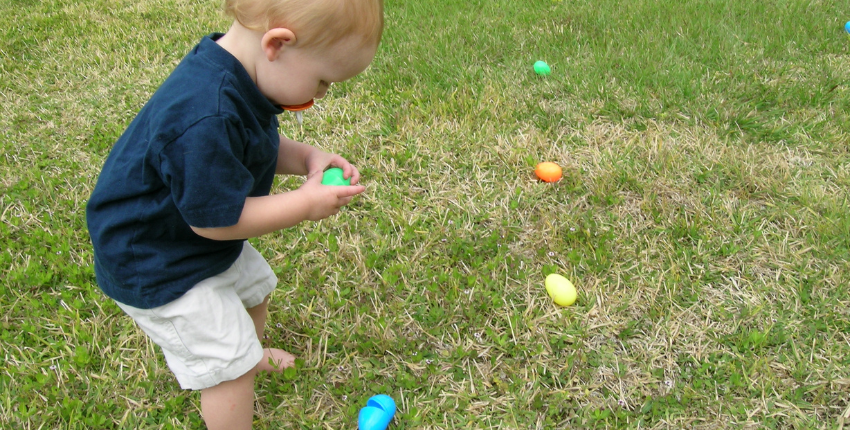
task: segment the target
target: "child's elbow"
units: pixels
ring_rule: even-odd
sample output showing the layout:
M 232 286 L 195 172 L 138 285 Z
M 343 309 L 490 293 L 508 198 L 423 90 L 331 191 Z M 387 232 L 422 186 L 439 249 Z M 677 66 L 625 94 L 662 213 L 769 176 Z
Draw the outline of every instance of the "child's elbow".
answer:
M 233 239 L 227 234 L 227 230 L 222 228 L 202 228 L 191 226 L 192 230 L 198 235 L 205 238 L 220 241 L 229 240 Z

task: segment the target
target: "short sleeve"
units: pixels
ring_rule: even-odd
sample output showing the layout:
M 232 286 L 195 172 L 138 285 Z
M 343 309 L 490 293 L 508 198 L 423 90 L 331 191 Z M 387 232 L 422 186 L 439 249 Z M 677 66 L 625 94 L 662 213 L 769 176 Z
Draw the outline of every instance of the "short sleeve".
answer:
M 170 188 L 174 204 L 185 220 L 191 226 L 202 228 L 224 227 L 234 225 L 238 222 L 246 199 L 253 187 L 254 179 L 251 173 L 243 164 L 245 138 L 233 123 L 224 118 L 210 117 L 200 121 L 189 128 L 180 136 L 163 147 L 159 155 L 159 168 L 161 177 L 165 185 Z

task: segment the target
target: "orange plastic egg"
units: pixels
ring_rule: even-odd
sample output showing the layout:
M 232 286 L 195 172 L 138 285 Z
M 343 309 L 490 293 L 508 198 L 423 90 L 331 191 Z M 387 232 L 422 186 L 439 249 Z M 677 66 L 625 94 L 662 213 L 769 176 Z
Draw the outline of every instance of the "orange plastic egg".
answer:
M 556 164 L 552 162 L 542 162 L 536 165 L 535 172 L 536 176 L 543 181 L 548 182 L 556 182 L 562 178 L 562 169 Z

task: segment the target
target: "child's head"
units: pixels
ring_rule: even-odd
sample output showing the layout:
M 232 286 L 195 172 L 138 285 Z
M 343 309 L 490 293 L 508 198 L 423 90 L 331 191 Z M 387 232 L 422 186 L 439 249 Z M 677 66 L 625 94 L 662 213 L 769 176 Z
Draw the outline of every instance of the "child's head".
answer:
M 327 47 L 344 38 L 354 36 L 359 37 L 363 44 L 378 44 L 383 30 L 383 0 L 225 0 L 225 11 L 246 28 L 257 31 L 264 32 L 276 27 L 284 27 L 294 31 L 302 47 Z

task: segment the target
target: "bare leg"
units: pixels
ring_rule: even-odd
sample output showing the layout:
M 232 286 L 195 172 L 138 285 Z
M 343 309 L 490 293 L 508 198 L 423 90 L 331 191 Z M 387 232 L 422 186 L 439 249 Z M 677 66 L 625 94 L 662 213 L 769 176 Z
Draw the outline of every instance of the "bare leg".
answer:
M 254 323 L 256 332 L 258 338 L 262 341 L 267 314 L 269 299 L 267 295 L 262 303 L 254 307 L 246 309 L 252 319 Z
M 261 371 L 275 371 L 280 372 L 287 367 L 294 365 L 295 357 L 287 352 L 283 350 L 275 348 L 265 348 L 263 357 L 256 367 Z M 267 313 L 269 297 L 267 296 L 261 304 L 252 308 L 246 309 L 254 322 L 258 339 L 262 342 Z
M 201 407 L 204 420 L 209 430 L 250 430 L 252 426 L 254 410 L 254 377 L 257 372 L 256 367 L 244 375 L 234 380 L 223 382 L 216 386 L 201 390 Z
M 223 382 L 216 386 L 201 390 L 201 407 L 204 420 L 209 430 L 249 430 L 252 426 L 254 410 L 254 378 L 259 370 L 280 371 L 294 364 L 294 356 L 280 349 L 266 348 L 262 359 L 253 369 L 235 380 Z M 268 306 L 268 297 L 259 305 L 247 310 L 254 323 L 258 338 L 262 341 Z

